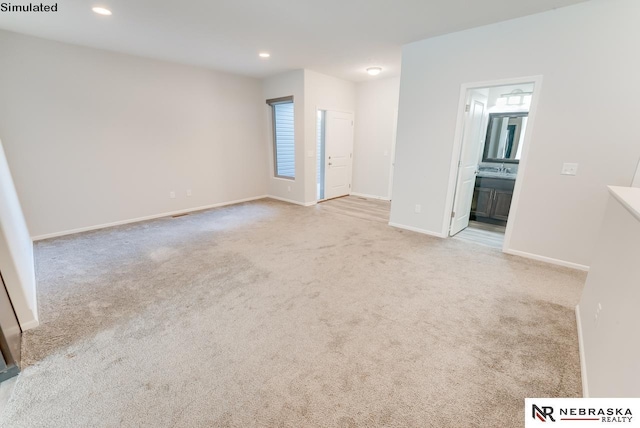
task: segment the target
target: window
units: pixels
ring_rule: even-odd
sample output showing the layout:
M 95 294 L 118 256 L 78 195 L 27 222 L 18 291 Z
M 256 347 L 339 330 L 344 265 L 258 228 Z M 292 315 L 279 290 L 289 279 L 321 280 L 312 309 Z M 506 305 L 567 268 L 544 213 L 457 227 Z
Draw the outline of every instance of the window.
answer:
M 291 179 L 295 179 L 295 149 L 294 126 L 294 109 L 293 96 L 269 100 L 266 101 L 272 108 L 274 140 L 274 168 L 276 177 Z

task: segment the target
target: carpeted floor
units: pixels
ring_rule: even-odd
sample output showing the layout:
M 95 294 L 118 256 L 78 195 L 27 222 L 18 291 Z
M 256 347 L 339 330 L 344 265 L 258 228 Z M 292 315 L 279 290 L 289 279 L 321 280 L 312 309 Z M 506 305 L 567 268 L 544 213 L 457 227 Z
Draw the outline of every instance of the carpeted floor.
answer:
M 515 427 L 524 425 L 524 397 L 579 396 L 581 389 L 574 309 L 586 274 L 503 254 L 498 251 L 462 241 L 438 239 L 316 207 L 304 208 L 267 199 L 174 218 L 168 218 L 39 242 L 36 248 L 41 327 L 25 334 L 23 349 L 25 366 L 0 422 L 0 427 L 376 427 Z

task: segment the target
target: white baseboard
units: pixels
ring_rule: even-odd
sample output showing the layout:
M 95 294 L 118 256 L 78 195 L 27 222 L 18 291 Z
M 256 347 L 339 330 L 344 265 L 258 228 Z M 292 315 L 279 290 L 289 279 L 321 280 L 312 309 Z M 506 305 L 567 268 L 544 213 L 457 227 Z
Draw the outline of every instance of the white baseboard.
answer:
M 355 192 L 351 192 L 351 194 L 352 196 L 363 197 L 363 198 L 379 200 L 385 201 L 389 201 L 391 200 L 387 197 L 384 197 Z
M 395 227 L 397 228 L 411 231 L 428 235 L 440 238 L 446 238 L 446 235 L 443 235 L 442 233 L 430 231 L 423 229 L 391 222 L 388 222 L 389 226 Z
M 306 206 L 304 207 L 312 206 L 317 204 L 317 201 L 309 202 L 305 203 L 289 199 L 271 195 L 267 195 L 266 197 L 280 201 L 289 203 L 301 206 Z
M 20 322 L 20 325 L 21 329 L 23 332 L 28 330 L 33 329 L 39 326 L 39 321 L 38 319 L 34 319 L 24 323 Z
M 582 331 L 580 311 L 579 303 L 575 309 L 578 336 L 579 352 L 581 371 L 581 375 L 583 395 L 584 399 L 589 397 L 588 384 L 586 361 Z
M 224 202 L 174 211 L 119 221 L 86 227 L 40 235 L 32 237 L 32 241 L 37 241 L 57 237 L 106 228 L 116 226 L 144 221 L 194 212 L 225 206 L 262 199 L 269 197 L 266 195 L 259 196 Z
M 503 252 L 509 254 L 531 259 L 557 265 L 571 268 L 583 271 L 589 271 L 589 266 L 552 258 L 522 251 L 509 249 L 504 249 Z

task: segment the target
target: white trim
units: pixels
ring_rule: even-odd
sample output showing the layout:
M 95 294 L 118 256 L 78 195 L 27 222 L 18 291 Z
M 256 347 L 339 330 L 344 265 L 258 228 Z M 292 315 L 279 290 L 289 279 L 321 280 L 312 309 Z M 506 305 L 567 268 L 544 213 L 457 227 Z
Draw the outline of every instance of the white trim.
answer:
M 575 309 L 577 328 L 579 349 L 579 353 L 581 370 L 581 378 L 582 382 L 583 398 L 589 398 L 586 358 L 584 350 L 584 346 L 582 330 L 581 322 L 580 309 L 579 303 Z
M 36 328 L 37 327 L 40 325 L 38 318 L 31 320 L 24 323 L 20 323 L 21 330 L 24 332 L 25 331 Z
M 579 270 L 584 271 L 589 271 L 589 266 L 584 265 L 562 260 L 544 256 L 526 252 L 518 250 L 508 249 L 503 249 L 504 253 L 522 257 L 552 264 L 562 266 Z
M 351 194 L 350 195 L 354 196 L 361 197 L 369 199 L 373 199 L 378 200 L 387 201 L 391 200 L 387 197 L 384 197 L 366 194 L 355 192 L 351 192 Z
M 440 238 L 446 238 L 446 235 L 444 235 L 440 233 L 414 227 L 391 222 L 389 222 L 388 225 L 394 227 L 401 229 L 407 230 L 423 234 Z
M 320 106 L 316 105 L 316 115 L 318 110 L 328 111 L 332 111 L 340 113 L 350 114 L 354 115 L 354 127 L 355 125 L 355 111 L 351 110 L 346 110 L 331 108 L 325 108 L 324 106 Z M 316 140 L 313 141 L 317 141 L 317 133 L 316 135 Z M 316 117 L 318 116 L 313 116 Z
M 461 149 L 465 115 L 466 94 L 469 90 L 481 88 L 531 83 L 535 84 L 531 105 L 529 109 L 527 129 L 525 136 L 523 151 L 518 168 L 510 211 L 507 223 L 504 242 L 502 251 L 511 254 L 516 254 L 511 248 L 511 239 L 516 217 L 520 191 L 522 186 L 534 125 L 539 98 L 542 91 L 542 75 L 528 76 L 462 84 L 460 91 L 457 121 L 452 154 L 448 187 L 442 226 L 442 232 L 444 236 L 448 236 L 450 220 L 450 214 L 453 210 L 458 165 Z M 522 256 L 561 265 L 583 270 L 589 267 L 535 255 L 527 256 Z
M 317 201 L 307 202 L 305 203 L 289 199 L 276 196 L 272 195 L 267 195 L 266 198 L 274 199 L 280 201 L 289 203 L 301 206 L 309 207 L 317 204 Z
M 197 207 L 168 212 L 146 216 L 109 223 L 79 228 L 58 232 L 40 235 L 32 237 L 32 241 L 37 241 L 57 237 L 106 228 L 116 226 L 144 221 L 165 217 L 210 209 L 230 205 L 251 201 L 267 198 L 267 194 L 259 196 L 224 202 Z

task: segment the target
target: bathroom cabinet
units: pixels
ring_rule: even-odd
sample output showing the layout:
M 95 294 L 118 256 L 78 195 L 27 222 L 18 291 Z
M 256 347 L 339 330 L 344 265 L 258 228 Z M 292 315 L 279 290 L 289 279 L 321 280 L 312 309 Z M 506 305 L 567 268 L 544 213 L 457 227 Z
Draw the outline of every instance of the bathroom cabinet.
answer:
M 508 218 L 513 192 L 515 180 L 506 178 L 484 177 L 477 176 L 476 179 L 471 211 L 471 219 L 477 221 L 501 225 L 505 225 Z

